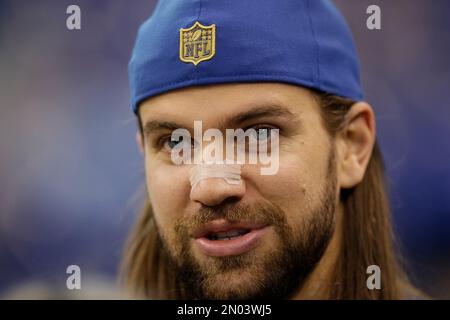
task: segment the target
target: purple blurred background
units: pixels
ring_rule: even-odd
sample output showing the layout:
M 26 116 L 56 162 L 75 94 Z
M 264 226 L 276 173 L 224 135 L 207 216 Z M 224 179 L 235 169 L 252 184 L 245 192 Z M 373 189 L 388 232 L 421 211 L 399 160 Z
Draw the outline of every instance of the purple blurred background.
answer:
M 11 1 L 0 0 L 0 296 L 9 296 L 32 284 L 48 285 L 57 290 L 65 290 L 67 265 L 77 264 L 92 282 L 82 278 L 83 285 L 114 287 L 121 251 L 125 237 L 136 216 L 142 196 L 143 166 L 134 138 L 136 123 L 129 106 L 127 64 L 139 24 L 151 13 L 155 1 L 143 0 Z M 450 298 L 450 59 L 450 1 L 404 0 L 389 1 L 339 0 L 337 4 L 346 18 L 354 34 L 362 64 L 362 77 L 367 100 L 373 104 L 377 115 L 378 137 L 387 163 L 395 227 L 413 282 L 436 298 Z M 82 14 L 82 31 L 69 31 L 66 27 L 66 8 L 71 4 L 80 5 Z M 382 29 L 373 31 L 366 29 L 366 8 L 372 4 L 380 5 L 382 12 Z

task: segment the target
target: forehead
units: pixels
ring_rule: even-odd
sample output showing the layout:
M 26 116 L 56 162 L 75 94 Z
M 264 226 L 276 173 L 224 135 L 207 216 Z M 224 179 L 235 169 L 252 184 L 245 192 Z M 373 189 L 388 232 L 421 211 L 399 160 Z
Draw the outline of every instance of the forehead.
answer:
M 317 103 L 310 90 L 293 85 L 278 83 L 243 83 L 241 84 L 224 84 L 190 87 L 169 92 L 146 100 L 140 105 L 139 114 L 143 123 L 153 120 L 168 121 L 175 121 L 200 120 L 211 123 L 253 110 L 266 108 L 274 110 L 286 111 L 294 116 L 298 116 L 312 112 L 317 112 Z

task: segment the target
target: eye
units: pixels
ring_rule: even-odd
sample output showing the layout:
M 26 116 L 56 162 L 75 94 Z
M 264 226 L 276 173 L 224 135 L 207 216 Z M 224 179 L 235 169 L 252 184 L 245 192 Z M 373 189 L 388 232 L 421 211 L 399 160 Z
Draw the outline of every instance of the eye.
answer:
M 182 136 L 175 138 L 171 136 L 166 136 L 161 139 L 160 144 L 165 151 L 171 152 L 175 147 L 180 148 L 188 147 L 193 148 L 195 148 L 195 141 L 191 138 Z M 185 145 L 189 143 L 189 146 Z
M 258 141 L 259 142 L 263 142 L 271 138 L 271 131 L 278 128 L 266 125 L 257 125 L 249 128 L 247 129 L 254 129 L 250 132 L 252 133 L 252 137 Z

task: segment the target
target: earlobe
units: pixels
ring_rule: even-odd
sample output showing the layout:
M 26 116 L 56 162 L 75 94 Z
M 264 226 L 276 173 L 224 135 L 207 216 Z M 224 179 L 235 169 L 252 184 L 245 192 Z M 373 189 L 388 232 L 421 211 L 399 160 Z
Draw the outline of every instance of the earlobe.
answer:
M 140 131 L 136 132 L 136 142 L 138 146 L 139 150 L 142 155 L 144 155 L 144 146 L 142 136 L 140 132 L 138 132 Z
M 370 159 L 375 141 L 376 130 L 375 127 L 375 119 L 373 111 L 370 105 L 365 102 L 357 102 L 352 106 L 347 115 L 346 124 L 341 133 L 340 138 L 342 141 L 339 181 L 342 188 L 351 188 L 361 182 L 363 178 Z

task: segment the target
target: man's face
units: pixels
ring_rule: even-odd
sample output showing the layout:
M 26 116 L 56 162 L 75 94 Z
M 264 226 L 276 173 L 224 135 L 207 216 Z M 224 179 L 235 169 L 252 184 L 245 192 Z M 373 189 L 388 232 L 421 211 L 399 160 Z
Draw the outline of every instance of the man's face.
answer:
M 150 99 L 141 104 L 140 116 L 144 129 L 146 179 L 149 197 L 160 238 L 178 273 L 178 277 L 190 295 L 195 298 L 236 298 L 287 297 L 295 293 L 320 259 L 334 231 L 335 211 L 337 195 L 336 169 L 333 144 L 323 125 L 318 104 L 309 91 L 296 86 L 274 83 L 230 84 L 195 87 L 174 91 Z M 195 119 L 202 121 L 203 131 L 209 128 L 228 129 L 279 129 L 279 171 L 274 175 L 261 175 L 259 164 L 244 164 L 242 168 L 242 183 L 238 186 L 231 186 L 219 179 L 204 179 L 191 194 L 189 171 L 192 165 L 175 165 L 171 160 L 171 131 L 175 128 L 184 127 L 192 133 Z M 237 238 L 221 238 L 221 230 L 229 235 L 236 231 Z

